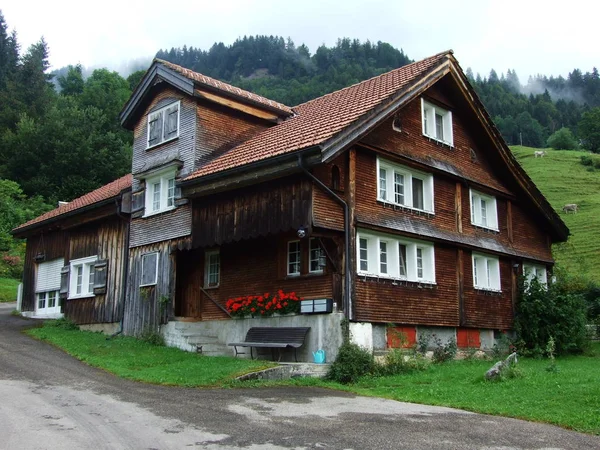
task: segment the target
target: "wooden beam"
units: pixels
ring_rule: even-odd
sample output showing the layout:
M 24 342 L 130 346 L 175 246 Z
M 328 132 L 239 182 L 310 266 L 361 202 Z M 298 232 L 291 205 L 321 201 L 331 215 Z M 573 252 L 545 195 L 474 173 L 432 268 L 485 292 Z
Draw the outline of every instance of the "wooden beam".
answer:
M 456 183 L 455 200 L 455 211 L 457 230 L 459 233 L 463 233 L 462 224 L 462 184 L 459 182 Z
M 457 288 L 458 296 L 459 320 L 460 326 L 465 326 L 466 322 L 465 310 L 464 303 L 464 251 L 461 249 L 457 249 L 457 280 L 458 290 Z
M 510 243 L 513 243 L 513 228 L 512 207 L 512 202 L 509 200 L 507 200 L 507 226 L 508 238 Z
M 356 195 L 356 150 L 353 146 L 348 152 L 348 165 L 346 177 L 347 183 L 346 189 L 348 208 L 348 232 L 350 236 L 350 254 L 343 257 L 349 259 L 350 274 L 356 273 L 356 238 L 355 217 Z M 355 317 L 356 306 L 355 277 L 351 276 L 348 284 L 351 295 L 350 300 L 352 312 L 345 311 L 346 317 Z
M 276 114 L 262 110 L 222 96 L 212 93 L 206 90 L 196 88 L 194 92 L 195 96 L 242 112 L 256 117 L 274 122 L 278 122 L 278 117 Z

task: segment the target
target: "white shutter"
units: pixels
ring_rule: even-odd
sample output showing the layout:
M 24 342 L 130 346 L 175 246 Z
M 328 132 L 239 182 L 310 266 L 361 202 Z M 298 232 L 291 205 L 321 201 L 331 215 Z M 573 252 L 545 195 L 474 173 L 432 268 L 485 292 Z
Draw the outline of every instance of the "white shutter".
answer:
M 61 270 L 64 265 L 64 260 L 63 258 L 41 263 L 38 265 L 36 289 L 36 292 L 42 292 L 60 290 L 61 274 Z

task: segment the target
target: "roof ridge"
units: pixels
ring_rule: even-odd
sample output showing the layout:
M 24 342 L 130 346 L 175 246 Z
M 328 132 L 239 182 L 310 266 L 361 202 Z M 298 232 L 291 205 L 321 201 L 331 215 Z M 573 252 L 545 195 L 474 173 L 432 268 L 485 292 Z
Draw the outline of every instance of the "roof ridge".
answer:
M 251 101 L 256 103 L 276 109 L 291 115 L 295 113 L 292 108 L 282 103 L 225 82 L 185 67 L 160 58 L 154 58 L 153 63 L 158 63 L 178 72 L 184 76 L 198 82 L 208 86 Z
M 296 108 L 312 103 L 332 95 L 335 94 L 339 94 L 339 93 L 376 79 L 389 75 L 389 74 L 400 70 L 404 70 L 409 67 L 415 65 L 420 64 L 426 61 L 431 60 L 438 58 L 443 55 L 453 54 L 453 49 L 447 50 L 428 57 L 422 59 L 391 70 L 356 83 L 323 95 L 319 97 L 312 99 L 297 105 L 293 106 L 292 109 L 296 112 Z

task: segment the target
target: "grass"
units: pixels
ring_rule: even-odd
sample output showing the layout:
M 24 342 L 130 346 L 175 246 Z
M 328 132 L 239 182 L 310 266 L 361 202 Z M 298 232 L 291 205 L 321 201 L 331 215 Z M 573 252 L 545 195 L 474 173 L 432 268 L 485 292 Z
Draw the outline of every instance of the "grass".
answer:
M 7 302 L 11 302 L 16 301 L 17 295 L 17 288 L 20 282 L 21 281 L 10 278 L 0 278 L 0 303 Z
M 486 414 L 497 415 L 549 423 L 582 432 L 600 435 L 600 344 L 595 345 L 589 355 L 557 358 L 558 371 L 548 371 L 549 360 L 521 359 L 518 364 L 522 377 L 496 382 L 486 382 L 483 377 L 493 362 L 477 360 L 467 360 L 429 366 L 425 371 L 379 378 L 366 377 L 356 384 L 348 386 L 328 381 L 309 378 L 280 381 L 257 381 L 245 382 L 233 381 L 236 376 L 273 366 L 273 363 L 228 357 L 208 357 L 171 348 L 155 346 L 129 337 L 118 337 L 108 340 L 104 334 L 65 329 L 55 326 L 60 320 L 26 331 L 30 335 L 53 344 L 90 365 L 101 368 L 121 377 L 149 383 L 190 387 L 313 386 L 349 391 L 357 394 L 425 404 L 453 407 Z
M 61 348 L 71 355 L 88 364 L 105 370 L 123 378 L 156 384 L 195 387 L 207 387 L 222 386 L 238 376 L 263 369 L 275 365 L 269 362 L 226 357 L 210 357 L 184 351 L 174 348 L 153 345 L 131 337 L 120 336 L 110 339 L 100 333 L 65 329 L 56 326 L 51 322 L 46 322 L 45 326 L 27 330 L 28 334 L 36 338 L 50 343 Z
M 589 170 L 579 162 L 582 155 L 590 155 L 590 152 L 546 149 L 547 155 L 542 158 L 534 158 L 534 151 L 539 150 L 527 147 L 515 146 L 511 148 L 516 158 L 569 228 L 571 235 L 566 243 L 554 244 L 553 253 L 558 264 L 572 274 L 579 274 L 600 284 L 600 272 L 597 268 L 600 264 L 600 228 L 599 224 L 600 208 L 600 170 Z M 570 203 L 576 203 L 580 210 L 575 214 L 564 214 L 561 207 Z

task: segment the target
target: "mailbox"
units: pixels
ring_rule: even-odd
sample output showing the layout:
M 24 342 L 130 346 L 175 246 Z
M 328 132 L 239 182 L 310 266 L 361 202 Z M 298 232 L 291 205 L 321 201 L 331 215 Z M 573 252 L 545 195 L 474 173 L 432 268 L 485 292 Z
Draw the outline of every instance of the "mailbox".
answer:
M 304 300 L 301 301 L 301 314 L 307 314 L 330 313 L 333 311 L 333 299 L 329 298 L 320 299 Z

